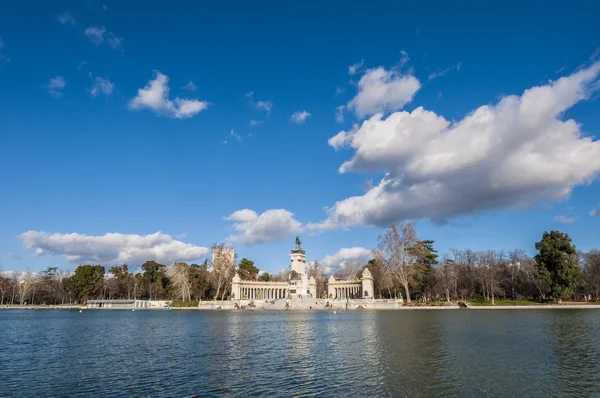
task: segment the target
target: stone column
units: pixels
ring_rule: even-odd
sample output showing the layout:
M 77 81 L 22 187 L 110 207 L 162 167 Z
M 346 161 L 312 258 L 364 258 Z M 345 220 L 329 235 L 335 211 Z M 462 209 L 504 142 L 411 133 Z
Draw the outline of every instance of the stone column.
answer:
M 364 268 L 362 276 L 361 281 L 362 294 L 360 295 L 365 297 L 362 298 L 367 298 L 371 299 L 374 298 L 374 284 L 372 275 L 369 270 L 368 268 Z M 365 294 L 366 291 L 366 296 Z
M 241 279 L 237 273 L 236 272 L 232 280 L 231 295 L 232 299 L 240 300 L 241 298 L 241 290 L 240 285 Z

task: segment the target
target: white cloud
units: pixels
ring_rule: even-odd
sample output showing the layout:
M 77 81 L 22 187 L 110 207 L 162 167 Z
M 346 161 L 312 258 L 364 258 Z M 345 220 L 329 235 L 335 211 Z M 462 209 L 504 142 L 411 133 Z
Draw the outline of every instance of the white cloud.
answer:
M 336 86 L 336 88 L 335 92 L 334 97 L 338 97 L 337 96 L 342 94 L 345 93 L 346 90 L 343 88 L 339 88 L 341 87 Z
M 456 71 L 460 71 L 462 65 L 462 61 L 457 64 L 457 65 L 449 67 L 445 69 L 439 69 L 432 73 L 428 75 L 428 80 L 430 81 L 436 78 L 441 77 L 450 72 L 456 70 Z
M 91 86 L 88 90 L 91 95 L 95 97 L 101 94 L 106 96 L 106 98 L 110 96 L 114 88 L 114 84 L 107 79 L 100 77 L 95 77 Z M 91 73 L 90 76 L 91 78 Z
M 364 59 L 348 67 L 348 74 L 350 75 L 354 75 L 358 73 L 360 71 L 364 64 Z
M 300 124 L 305 122 L 311 115 L 310 113 L 304 110 L 302 111 L 298 111 L 292 114 L 290 120 L 294 123 Z
M 257 101 L 255 105 L 256 109 L 265 111 L 269 114 L 270 113 L 273 106 L 273 102 L 270 100 L 266 100 L 268 101 Z
M 259 215 L 255 212 L 249 209 L 243 209 L 235 212 L 224 219 L 234 222 L 234 229 L 241 233 L 236 236 L 231 236 L 228 241 L 233 242 L 238 241 L 248 246 L 264 243 L 279 241 L 292 234 L 302 231 L 302 225 L 299 221 L 295 220 L 292 213 L 284 209 L 274 209 L 268 210 Z
M 387 70 L 382 67 L 367 70 L 358 82 L 358 94 L 347 104 L 348 108 L 353 110 L 359 118 L 383 112 L 400 110 L 406 104 L 412 100 L 414 96 L 421 86 L 419 81 L 411 74 L 403 74 L 395 70 Z
M 262 124 L 265 122 L 262 120 L 251 120 L 249 123 L 250 126 L 257 126 Z
M 0 61 L 4 62 L 8 62 L 7 63 L 11 61 L 11 59 L 5 55 L 4 55 L 2 51 L 4 47 L 4 43 L 1 37 L 0 38 Z
M 343 123 L 344 121 L 344 117 L 345 105 L 341 105 L 341 106 L 336 107 L 336 121 L 339 123 Z
M 225 139 L 221 141 L 222 144 L 227 145 L 228 145 L 229 141 L 234 139 L 240 142 L 242 141 L 242 137 L 239 134 L 235 133 L 234 129 L 233 128 L 230 132 L 230 133 Z
M 328 255 L 322 259 L 322 263 L 325 267 L 325 273 L 331 273 L 337 269 L 344 267 L 348 263 L 360 263 L 361 265 L 366 263 L 373 258 L 372 251 L 361 247 L 353 247 L 349 248 L 343 248 L 333 255 Z
M 186 85 L 182 87 L 184 89 L 192 92 L 197 90 L 197 86 L 190 80 Z
M 129 102 L 129 107 L 134 110 L 147 108 L 152 110 L 157 114 L 179 119 L 189 118 L 199 113 L 208 107 L 208 102 L 202 101 L 195 99 L 182 99 L 177 97 L 173 100 L 169 100 L 169 88 L 167 84 L 169 80 L 167 76 L 162 74 L 156 70 L 154 80 L 149 81 L 147 85 L 143 88 L 138 90 L 137 96 Z
M 107 45 L 114 49 L 119 49 L 122 45 L 123 39 L 117 36 L 111 32 L 107 32 L 106 28 L 104 26 L 100 27 L 94 26 L 90 26 L 84 30 L 84 34 L 96 45 L 98 46 L 106 42 Z
M 74 25 L 76 24 L 76 20 L 73 16 L 69 11 L 64 11 L 64 12 L 58 15 L 57 17 L 58 21 L 62 24 L 69 24 Z
M 180 234 L 175 236 L 175 238 L 180 239 L 182 239 L 187 237 L 187 233 L 182 233 Z
M 269 100 L 265 101 L 255 101 L 254 97 L 254 93 L 255 92 L 251 91 L 247 93 L 246 92 L 245 97 L 253 107 L 258 110 L 265 111 L 268 116 L 271 112 L 273 105 L 273 101 Z
M 342 131 L 328 141 L 334 149 L 351 148 L 354 152 L 352 158 L 341 165 L 339 172 L 385 172 L 383 179 L 365 194 L 341 200 L 328 210 L 328 218 L 324 223 L 308 226 L 313 229 L 342 227 L 368 224 L 386 227 L 398 220 L 427 218 L 435 222 L 442 222 L 453 216 L 476 214 L 483 211 L 527 206 L 546 201 L 557 201 L 568 197 L 575 186 L 591 182 L 600 172 L 600 141 L 584 135 L 579 124 L 572 120 L 560 120 L 564 112 L 599 89 L 600 62 L 544 86 L 528 89 L 520 96 L 506 96 L 495 105 L 481 106 L 459 121 L 451 122 L 436 114 L 420 107 L 411 112 L 395 112 L 385 119 L 380 113 L 348 132 Z
M 589 215 L 593 217 L 600 216 L 600 209 L 592 209 L 594 210 L 590 211 Z
M 563 215 L 559 215 L 561 216 L 556 216 L 553 218 L 555 222 L 556 221 L 565 224 L 571 223 L 575 221 L 576 219 L 571 217 L 567 217 Z
M 158 232 L 146 235 L 113 233 L 108 233 L 101 236 L 90 236 L 76 233 L 64 234 L 57 233 L 51 234 L 35 231 L 28 231 L 18 236 L 27 248 L 34 249 L 37 256 L 46 255 L 65 256 L 68 262 L 78 264 L 86 263 L 117 264 L 125 263 L 134 265 L 138 265 L 148 260 L 153 260 L 168 264 L 174 261 L 187 261 L 199 259 L 208 253 L 208 249 L 173 239 L 171 236 Z
M 19 255 L 15 253 L 11 253 L 13 252 L 9 253 L 9 258 L 12 259 L 21 259 L 23 258 Z
M 64 78 L 60 76 L 56 76 L 56 77 L 50 79 L 47 85 L 46 86 L 47 89 L 49 94 L 56 98 L 62 97 L 63 93 L 63 91 L 62 91 L 65 87 L 66 86 L 66 82 Z

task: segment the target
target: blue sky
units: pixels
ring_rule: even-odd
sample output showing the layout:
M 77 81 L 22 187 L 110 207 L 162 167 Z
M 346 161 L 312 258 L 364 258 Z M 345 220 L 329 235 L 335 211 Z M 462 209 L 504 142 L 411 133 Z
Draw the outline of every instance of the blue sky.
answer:
M 70 269 L 83 262 L 136 263 L 153 256 L 164 262 L 201 259 L 212 244 L 228 240 L 242 257 L 252 258 L 263 271 L 276 272 L 287 267 L 295 235 L 301 236 L 309 258 L 335 266 L 346 260 L 364 260 L 387 224 L 404 219 L 415 220 L 420 238 L 434 239 L 440 253 L 455 247 L 477 250 L 522 248 L 531 253 L 544 230 L 559 229 L 569 233 L 580 250 L 600 249 L 600 217 L 590 215 L 600 207 L 599 156 L 600 113 L 598 109 L 600 25 L 596 21 L 600 6 L 583 0 L 550 8 L 547 2 L 504 2 L 494 5 L 466 2 L 461 5 L 383 3 L 378 6 L 341 2 L 150 2 L 147 6 L 111 1 L 5 1 L 0 18 L 0 259 L 2 270 L 42 269 L 50 265 Z

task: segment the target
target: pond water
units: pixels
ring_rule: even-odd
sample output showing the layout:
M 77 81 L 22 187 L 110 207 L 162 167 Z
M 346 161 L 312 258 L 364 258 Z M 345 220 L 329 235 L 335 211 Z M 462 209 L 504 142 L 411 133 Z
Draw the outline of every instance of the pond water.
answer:
M 517 397 L 534 396 L 600 396 L 600 310 L 487 310 L 336 311 L 275 311 L 271 312 L 229 311 L 136 311 L 0 310 L 0 396 L 193 396 L 365 396 L 422 397 L 453 396 L 470 397 L 493 396 Z

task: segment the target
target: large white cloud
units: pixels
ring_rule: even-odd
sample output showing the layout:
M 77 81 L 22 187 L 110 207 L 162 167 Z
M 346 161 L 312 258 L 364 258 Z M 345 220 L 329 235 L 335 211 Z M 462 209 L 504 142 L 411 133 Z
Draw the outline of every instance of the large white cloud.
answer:
M 178 119 L 189 118 L 199 113 L 208 107 L 208 103 L 204 101 L 200 101 L 196 99 L 184 99 L 177 97 L 173 100 L 169 99 L 168 77 L 157 71 L 155 73 L 155 79 L 150 81 L 145 87 L 138 90 L 137 96 L 130 101 L 129 106 L 132 109 L 150 109 L 158 114 Z
M 384 119 L 380 113 L 349 131 L 343 131 L 330 139 L 329 144 L 336 149 L 347 148 L 354 150 L 352 158 L 341 165 L 339 172 L 385 172 L 383 179 L 365 194 L 341 200 L 331 208 L 326 221 L 308 228 L 338 228 L 347 226 L 370 224 L 384 227 L 396 220 L 426 218 L 439 222 L 453 216 L 472 214 L 491 209 L 501 209 L 535 204 L 542 201 L 555 201 L 568 197 L 574 186 L 591 182 L 600 173 L 600 142 L 584 135 L 579 124 L 572 120 L 560 120 L 564 112 L 580 101 L 587 99 L 599 87 L 600 62 L 548 84 L 526 90 L 521 96 L 506 96 L 494 105 L 481 106 L 458 122 L 451 122 L 432 112 L 419 107 L 411 112 L 397 112 Z
M 325 268 L 325 273 L 330 273 L 344 266 L 349 263 L 359 263 L 363 265 L 373 258 L 372 251 L 361 247 L 352 247 L 350 248 L 343 248 L 334 254 L 325 256 L 322 261 Z
M 90 236 L 77 233 L 62 234 L 58 233 L 52 234 L 30 230 L 18 236 L 27 248 L 34 248 L 36 255 L 65 255 L 68 262 L 78 264 L 84 263 L 119 264 L 125 263 L 137 265 L 149 260 L 153 260 L 168 264 L 174 261 L 184 261 L 197 260 L 208 253 L 208 249 L 174 239 L 169 235 L 158 232 L 146 235 L 113 233 L 108 233 L 101 236 Z
M 356 96 L 348 103 L 347 107 L 353 110 L 359 118 L 382 112 L 401 110 L 404 105 L 411 101 L 416 93 L 421 87 L 419 80 L 409 73 L 404 74 L 392 69 L 386 70 L 383 66 L 366 71 L 357 84 L 358 92 Z
M 299 233 L 302 229 L 302 225 L 299 221 L 295 220 L 292 213 L 284 209 L 274 209 L 268 210 L 259 215 L 255 212 L 249 209 L 243 209 L 235 212 L 224 219 L 234 222 L 234 228 L 241 233 L 236 236 L 232 236 L 227 240 L 231 242 L 238 241 L 248 246 L 264 243 L 279 241 L 288 236 L 295 233 Z

